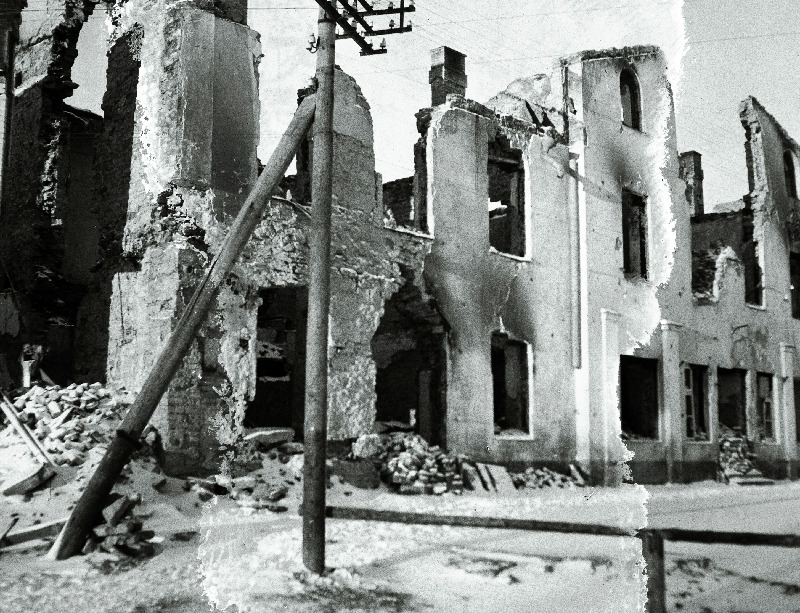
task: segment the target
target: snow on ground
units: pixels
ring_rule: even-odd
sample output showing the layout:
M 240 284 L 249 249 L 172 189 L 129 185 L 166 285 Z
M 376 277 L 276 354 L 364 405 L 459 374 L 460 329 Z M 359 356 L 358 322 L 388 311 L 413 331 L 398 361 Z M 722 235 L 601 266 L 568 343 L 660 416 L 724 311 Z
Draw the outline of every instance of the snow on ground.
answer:
M 538 611 L 640 611 L 643 594 L 640 545 L 636 538 L 604 537 L 377 522 L 328 520 L 326 563 L 335 571 L 329 578 L 310 582 L 302 566 L 300 521 L 295 515 L 276 516 L 219 503 L 206 505 L 201 523 L 204 539 L 199 551 L 206 593 L 219 608 L 236 605 L 240 611 L 304 610 L 453 611 L 525 610 L 533 606 Z M 644 524 L 644 488 L 523 491 L 513 496 L 483 495 L 401 496 L 385 490 L 358 490 L 335 480 L 328 492 L 328 504 L 430 513 L 601 523 L 635 529 Z M 576 599 L 575 585 L 587 586 Z M 324 601 L 329 609 L 314 609 Z

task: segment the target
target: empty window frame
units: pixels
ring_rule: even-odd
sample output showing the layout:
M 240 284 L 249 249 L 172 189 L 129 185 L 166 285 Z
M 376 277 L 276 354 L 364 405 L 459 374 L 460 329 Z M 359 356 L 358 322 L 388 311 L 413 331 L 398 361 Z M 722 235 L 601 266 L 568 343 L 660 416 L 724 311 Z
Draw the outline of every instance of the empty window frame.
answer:
M 757 373 L 756 380 L 757 384 L 756 395 L 756 411 L 758 434 L 759 440 L 775 440 L 773 401 L 773 375 L 765 373 Z
M 757 306 L 761 306 L 763 301 L 763 276 L 761 267 L 759 261 L 759 246 L 757 241 L 754 236 L 754 225 L 752 211 L 748 214 L 743 215 L 742 222 L 742 256 L 744 268 L 745 284 L 745 303 Z
M 637 130 L 641 130 L 641 103 L 640 90 L 638 80 L 634 72 L 630 69 L 626 69 L 621 72 L 620 79 L 620 95 L 622 111 L 622 122 L 626 125 Z
M 718 373 L 718 412 L 720 437 L 733 436 L 747 435 L 746 416 L 746 371 L 738 369 L 729 369 L 719 368 Z
M 793 381 L 794 393 L 794 407 L 796 423 L 796 442 L 800 443 L 800 379 L 795 378 Z
M 790 279 L 792 316 L 796 319 L 800 319 L 800 253 L 790 252 Z
M 507 139 L 501 134 L 489 145 L 488 166 L 488 205 L 490 245 L 500 252 L 521 257 L 525 256 L 526 250 L 525 197 L 525 176 L 522 151 L 511 147 Z
M 648 257 L 647 252 L 648 248 L 647 239 L 647 213 L 646 200 L 641 196 L 623 189 L 622 196 L 622 223 L 623 269 L 626 276 L 632 277 L 647 278 Z
M 708 425 L 708 397 L 707 390 L 708 370 L 706 366 L 698 365 L 687 365 L 684 369 L 684 392 L 686 424 L 686 438 L 703 442 L 709 440 Z
M 659 438 L 659 398 L 658 375 L 658 360 L 640 358 L 628 356 L 620 356 L 620 413 L 623 438 L 628 440 L 645 439 L 655 440 Z
M 783 154 L 784 175 L 786 188 L 788 197 L 798 198 L 795 167 L 795 159 L 793 154 L 790 150 L 786 150 Z
M 509 338 L 507 334 L 493 331 L 491 338 L 491 368 L 493 380 L 494 413 L 495 433 L 503 435 L 530 435 L 529 410 L 529 352 L 527 343 Z

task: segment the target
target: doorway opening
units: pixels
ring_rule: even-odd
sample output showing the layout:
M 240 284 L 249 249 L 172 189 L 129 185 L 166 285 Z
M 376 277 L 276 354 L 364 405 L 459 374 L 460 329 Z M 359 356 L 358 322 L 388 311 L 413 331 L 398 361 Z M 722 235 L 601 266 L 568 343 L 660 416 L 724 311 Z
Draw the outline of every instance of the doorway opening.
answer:
M 746 371 L 739 369 L 728 369 L 720 368 L 718 372 L 718 408 L 720 437 L 733 436 L 739 437 L 747 434 L 746 405 Z
M 445 385 L 444 370 L 445 332 L 442 318 L 431 301 L 415 283 L 414 272 L 401 266 L 404 284 L 385 304 L 384 313 L 371 343 L 372 353 L 376 366 L 376 420 L 391 428 L 414 430 L 432 444 L 445 445 Z
M 262 303 L 258 310 L 257 319 L 256 364 L 256 391 L 254 399 L 249 403 L 245 416 L 244 425 L 248 428 L 285 427 L 294 429 L 296 439 L 301 439 L 303 431 L 305 384 L 305 350 L 308 294 L 307 287 L 280 287 L 261 290 L 260 295 Z

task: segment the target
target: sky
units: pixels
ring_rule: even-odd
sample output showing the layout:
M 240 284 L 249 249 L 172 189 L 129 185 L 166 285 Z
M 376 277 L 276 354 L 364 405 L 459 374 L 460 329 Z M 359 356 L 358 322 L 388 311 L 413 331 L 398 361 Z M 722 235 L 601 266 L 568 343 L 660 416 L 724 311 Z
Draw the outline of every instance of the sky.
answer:
M 738 199 L 748 190 L 744 150 L 744 133 L 738 118 L 739 101 L 753 94 L 796 139 L 800 141 L 800 71 L 797 66 L 800 37 L 800 8 L 796 0 L 522 0 L 417 0 L 412 33 L 387 36 L 388 54 L 362 58 L 354 42 L 345 40 L 337 42 L 337 63 L 357 80 L 371 106 L 375 130 L 376 165 L 386 181 L 413 173 L 412 146 L 417 137 L 414 112 L 430 104 L 428 77 L 430 50 L 445 44 L 467 55 L 468 97 L 483 103 L 518 77 L 541 73 L 552 74 L 554 59 L 581 50 L 645 44 L 661 45 L 667 55 L 669 78 L 673 85 L 679 151 L 696 150 L 703 155 L 706 206 Z M 261 130 L 259 156 L 266 161 L 296 106 L 296 90 L 304 86 L 314 71 L 315 56 L 304 50 L 310 33 L 316 28 L 317 6 L 313 0 L 250 0 L 249 25 L 261 34 L 263 56 L 260 66 Z M 69 103 L 98 112 L 102 83 L 105 28 L 101 4 L 81 34 L 73 78 L 80 86 Z M 376 0 L 376 6 L 385 6 L 389 0 Z

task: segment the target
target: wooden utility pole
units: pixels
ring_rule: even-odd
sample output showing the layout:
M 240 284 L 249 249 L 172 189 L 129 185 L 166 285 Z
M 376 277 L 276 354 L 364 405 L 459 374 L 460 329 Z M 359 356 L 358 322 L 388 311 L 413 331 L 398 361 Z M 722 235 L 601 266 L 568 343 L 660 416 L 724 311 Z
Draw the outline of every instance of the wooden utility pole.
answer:
M 316 53 L 317 107 L 313 132 L 312 211 L 309 263 L 309 287 L 306 354 L 306 389 L 304 434 L 305 450 L 303 484 L 303 534 L 302 549 L 303 563 L 309 571 L 321 575 L 325 569 L 326 456 L 328 395 L 328 346 L 330 302 L 330 251 L 333 178 L 333 133 L 335 42 L 337 38 L 353 38 L 360 45 L 362 55 L 386 53 L 385 42 L 377 50 L 363 37 L 410 31 L 411 25 L 404 25 L 404 13 L 415 9 L 405 7 L 405 0 L 400 0 L 401 9 L 374 10 L 366 0 L 358 0 L 365 10 L 360 11 L 345 0 L 315 0 L 320 5 L 317 40 L 310 45 L 310 50 Z M 400 28 L 395 28 L 392 20 L 389 30 L 374 30 L 362 17 L 367 14 L 393 14 L 400 13 Z M 337 25 L 344 30 L 345 34 L 336 34 Z M 336 4 L 340 4 L 346 13 L 340 13 Z M 364 27 L 360 33 L 356 25 Z
M 321 7 L 318 20 L 317 63 L 316 71 L 317 89 L 317 106 L 313 132 L 312 207 L 309 266 L 309 287 L 306 356 L 306 386 L 304 434 L 305 450 L 303 484 L 303 563 L 311 572 L 322 574 L 325 569 L 325 515 L 328 361 L 328 347 L 330 288 L 330 252 L 333 146 L 333 125 L 335 45 L 335 23 Z
M 86 535 L 96 524 L 109 494 L 121 471 L 139 445 L 139 439 L 208 313 L 215 297 L 262 217 L 270 197 L 289 166 L 312 124 L 315 110 L 315 96 L 310 96 L 303 101 L 236 218 L 218 254 L 213 261 L 204 279 L 195 292 L 158 358 L 86 488 L 72 511 L 68 520 L 48 555 L 49 559 L 64 559 L 80 552 L 85 542 Z

